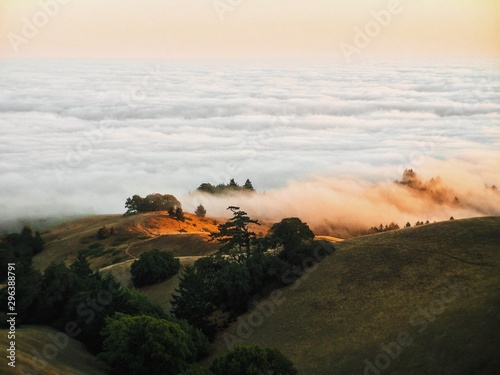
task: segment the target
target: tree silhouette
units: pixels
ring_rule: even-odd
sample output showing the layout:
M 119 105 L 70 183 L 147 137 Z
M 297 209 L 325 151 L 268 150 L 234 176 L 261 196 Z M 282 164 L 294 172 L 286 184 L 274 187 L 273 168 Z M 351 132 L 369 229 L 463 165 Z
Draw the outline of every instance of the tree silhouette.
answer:
M 250 247 L 252 240 L 256 238 L 256 233 L 248 229 L 249 224 L 261 225 L 258 220 L 254 220 L 249 217 L 246 212 L 240 210 L 240 207 L 230 206 L 227 209 L 233 212 L 233 217 L 226 222 L 218 226 L 218 232 L 212 233 L 210 236 L 212 240 L 215 240 L 224 245 L 220 248 L 220 252 L 228 254 L 235 250 L 240 254 L 245 251 L 247 258 L 250 254 Z
M 206 211 L 205 207 L 201 204 L 199 204 L 195 211 L 196 216 L 201 217 L 205 217 L 206 215 Z
M 248 178 L 243 186 L 243 188 L 248 190 L 253 191 L 255 190 L 250 180 Z

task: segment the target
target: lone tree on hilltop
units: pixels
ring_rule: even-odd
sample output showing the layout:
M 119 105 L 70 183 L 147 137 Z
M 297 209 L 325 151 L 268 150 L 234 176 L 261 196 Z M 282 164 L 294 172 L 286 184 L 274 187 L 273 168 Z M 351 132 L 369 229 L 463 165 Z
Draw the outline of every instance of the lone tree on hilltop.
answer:
M 176 197 L 170 194 L 151 194 L 143 198 L 138 195 L 134 195 L 133 197 L 127 199 L 125 203 L 125 208 L 127 208 L 125 215 L 131 215 L 140 213 L 160 211 L 167 211 L 171 208 L 183 207 Z
M 250 254 L 250 247 L 251 243 L 256 237 L 256 233 L 248 229 L 249 224 L 261 225 L 258 221 L 250 218 L 246 212 L 240 210 L 240 207 L 230 206 L 227 209 L 233 212 L 233 217 L 226 222 L 218 226 L 218 232 L 212 233 L 210 236 L 212 240 L 215 240 L 224 245 L 221 247 L 220 252 L 227 254 L 236 249 L 238 253 L 245 251 L 248 258 Z
M 205 207 L 201 204 L 199 204 L 195 211 L 196 216 L 201 217 L 205 217 L 206 215 L 206 211 Z

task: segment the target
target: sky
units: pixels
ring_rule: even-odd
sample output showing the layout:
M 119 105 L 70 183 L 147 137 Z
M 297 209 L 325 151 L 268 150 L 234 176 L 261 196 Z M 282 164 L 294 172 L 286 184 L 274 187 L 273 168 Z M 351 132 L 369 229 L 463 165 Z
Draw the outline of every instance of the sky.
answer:
M 102 213 L 122 213 L 125 199 L 134 194 L 175 193 L 189 212 L 202 201 L 211 215 L 224 215 L 227 205 L 244 205 L 249 213 L 275 221 L 291 213 L 319 225 L 347 224 L 364 227 L 393 221 L 443 220 L 453 216 L 500 215 L 500 194 L 490 188 L 500 184 L 500 42 L 500 0 L 189 0 L 0 0 L 0 211 L 4 219 Z M 425 196 L 417 196 L 393 184 L 407 167 L 416 169 L 424 180 L 440 175 L 445 196 L 456 194 L 464 204 L 458 206 L 437 204 Z M 260 192 L 251 198 L 234 201 L 232 197 L 217 199 L 189 194 L 202 182 L 225 183 L 232 177 L 242 184 L 249 177 Z
M 500 0 L 365 0 L 361 1 L 343 0 L 145 0 L 0 0 L 0 57 L 9 58 L 144 58 L 185 59 L 243 59 L 298 58 L 344 60 L 383 58 L 411 59 L 420 58 L 495 58 L 500 56 Z

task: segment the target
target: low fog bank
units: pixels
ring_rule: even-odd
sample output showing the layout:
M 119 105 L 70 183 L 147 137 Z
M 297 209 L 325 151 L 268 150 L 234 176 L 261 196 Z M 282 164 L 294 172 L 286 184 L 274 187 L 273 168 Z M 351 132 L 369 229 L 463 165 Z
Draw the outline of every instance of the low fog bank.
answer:
M 333 65 L 329 62 L 286 64 L 186 64 L 135 62 L 0 61 L 0 223 L 0 229 L 8 224 L 10 230 L 41 218 L 64 218 L 76 215 L 123 213 L 125 199 L 135 194 L 143 196 L 153 193 L 174 194 L 191 213 L 201 199 L 212 216 L 225 215 L 227 205 L 238 205 L 259 219 L 275 221 L 288 216 L 298 216 L 318 228 L 366 228 L 395 221 L 401 226 L 407 222 L 430 221 L 498 213 L 499 201 L 494 192 L 484 188 L 485 184 L 500 186 L 500 70 L 494 62 L 472 64 L 466 63 L 419 64 L 395 63 Z M 215 197 L 189 195 L 201 183 L 227 183 L 231 177 L 242 184 L 248 177 L 260 193 L 250 197 Z M 395 185 L 405 168 L 412 168 L 422 176 L 424 191 Z M 456 194 L 460 204 L 453 202 Z
M 391 181 L 373 183 L 356 177 L 320 176 L 305 180 L 291 182 L 282 188 L 258 193 L 217 196 L 201 193 L 196 193 L 185 197 L 183 201 L 191 208 L 200 203 L 204 204 L 210 216 L 228 217 L 227 206 L 234 205 L 239 206 L 253 217 L 263 221 L 276 222 L 285 217 L 298 217 L 305 221 L 319 234 L 339 235 L 347 238 L 381 224 L 385 225 L 395 221 L 401 228 L 409 221 L 413 227 L 417 221 L 440 221 L 449 220 L 452 216 L 456 219 L 481 216 L 500 215 L 500 191 L 495 187 L 499 179 L 485 184 L 476 174 L 463 170 L 455 174 L 448 170 L 440 176 L 432 175 L 422 177 L 417 174 L 417 182 Z

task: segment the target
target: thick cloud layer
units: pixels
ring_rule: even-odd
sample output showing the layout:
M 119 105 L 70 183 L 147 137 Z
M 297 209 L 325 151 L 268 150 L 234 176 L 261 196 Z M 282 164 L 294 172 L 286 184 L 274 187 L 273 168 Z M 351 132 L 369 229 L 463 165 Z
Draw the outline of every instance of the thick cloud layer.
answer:
M 122 213 L 125 198 L 134 194 L 172 193 L 182 197 L 189 211 L 202 198 L 185 195 L 203 182 L 220 183 L 233 178 L 242 183 L 249 177 L 257 189 L 267 192 L 250 199 L 233 202 L 260 216 L 276 220 L 281 216 L 300 215 L 319 224 L 344 222 L 370 226 L 384 220 L 440 219 L 454 213 L 463 216 L 482 214 L 499 214 L 499 201 L 484 184 L 500 186 L 500 72 L 496 64 L 389 64 L 331 65 L 319 62 L 295 63 L 181 63 L 78 61 L 0 61 L 0 210 L 4 219 L 83 213 Z M 427 178 L 438 175 L 464 199 L 470 202 L 469 206 L 443 209 L 412 198 L 392 183 L 406 168 L 413 168 Z M 222 214 L 228 199 L 206 201 L 210 212 Z

